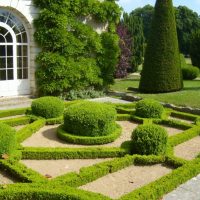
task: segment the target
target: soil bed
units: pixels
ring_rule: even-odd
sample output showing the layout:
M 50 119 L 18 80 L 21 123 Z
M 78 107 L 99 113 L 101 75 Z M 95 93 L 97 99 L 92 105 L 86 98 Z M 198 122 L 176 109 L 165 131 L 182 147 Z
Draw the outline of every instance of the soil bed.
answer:
M 184 130 L 179 129 L 164 125 L 161 126 L 164 128 L 165 128 L 168 134 L 168 136 L 171 136 L 176 135 L 184 131 Z
M 46 175 L 51 176 L 52 178 L 71 172 L 79 172 L 79 171 L 82 167 L 86 167 L 102 162 L 107 161 L 112 159 L 109 158 L 107 159 L 81 159 L 65 160 L 67 159 L 59 160 L 25 160 L 19 161 L 28 167 L 36 171 L 45 176 Z
M 199 136 L 197 137 L 196 137 L 181 144 L 176 146 L 174 149 L 174 154 L 178 157 L 180 157 L 187 160 L 191 160 L 195 158 L 200 152 L 200 136 Z
M 91 144 L 90 146 L 86 145 L 82 145 L 70 144 L 66 143 L 66 142 L 59 139 L 56 134 L 57 128 L 60 125 L 49 125 L 51 126 L 46 126 L 42 128 L 36 133 L 22 143 L 23 146 L 26 147 L 63 147 L 76 148 L 80 148 L 91 147 Z M 100 145 L 92 145 L 92 147 L 96 147 L 94 146 L 101 147 L 120 147 L 122 143 L 126 141 L 131 140 L 131 137 L 133 129 L 135 129 L 138 125 L 137 123 L 126 121 L 120 121 L 116 122 L 122 127 L 122 133 L 120 137 L 113 142 L 108 144 Z
M 134 190 L 135 189 L 145 185 L 167 174 L 171 172 L 172 170 L 163 166 L 159 164 L 151 166 L 131 166 L 119 171 L 105 176 L 92 182 L 80 187 L 82 189 L 93 192 L 100 193 L 111 198 L 118 198 Z

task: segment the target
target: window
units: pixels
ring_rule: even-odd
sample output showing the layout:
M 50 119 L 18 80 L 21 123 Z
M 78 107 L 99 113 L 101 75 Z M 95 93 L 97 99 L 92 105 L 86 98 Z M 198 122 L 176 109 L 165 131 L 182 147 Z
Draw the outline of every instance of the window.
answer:
M 18 19 L 17 17 L 16 17 L 8 11 L 3 9 L 0 9 L 0 81 L 19 79 L 28 79 L 28 43 L 27 34 L 25 29 L 23 25 Z M 8 27 L 10 28 L 5 28 Z M 15 76 L 16 73 L 16 78 Z

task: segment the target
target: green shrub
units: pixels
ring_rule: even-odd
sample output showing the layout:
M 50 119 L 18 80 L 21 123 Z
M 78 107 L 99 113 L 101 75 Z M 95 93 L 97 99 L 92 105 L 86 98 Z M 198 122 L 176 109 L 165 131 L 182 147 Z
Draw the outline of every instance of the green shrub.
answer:
M 174 11 L 172 0 L 167 0 L 163 1 L 161 0 L 157 0 L 155 7 L 155 11 L 152 24 L 151 33 L 148 41 L 144 59 L 144 64 L 143 69 L 141 73 L 140 85 L 139 87 L 140 91 L 147 93 L 156 93 L 176 91 L 183 88 L 183 83 L 182 79 L 180 58 L 176 27 Z
M 182 68 L 183 79 L 186 80 L 193 80 L 198 77 L 199 73 L 199 68 L 195 67 L 191 65 L 188 65 Z
M 136 106 L 136 110 L 135 115 L 136 115 L 143 118 L 161 118 L 164 112 L 164 107 L 158 102 L 154 100 L 150 99 L 145 99 L 143 100 L 142 100 L 138 102 L 137 102 Z
M 148 155 L 152 154 L 157 155 L 166 153 L 168 134 L 167 136 L 167 132 L 163 127 L 153 124 L 149 124 L 147 125 L 141 125 L 136 128 L 133 132 L 132 134 L 133 146 L 133 151 L 134 153 L 138 153 L 144 155 Z
M 42 97 L 37 99 L 33 101 L 31 106 L 32 110 L 32 112 L 34 115 L 43 117 L 48 119 L 49 118 L 53 118 L 58 117 L 62 115 L 64 110 L 64 102 L 58 98 L 57 97 L 53 97 L 47 96 L 46 97 Z
M 16 146 L 16 133 L 14 129 L 7 125 L 2 123 L 0 123 L 0 156 L 4 154 L 10 154 L 15 150 Z
M 94 88 L 88 88 L 90 89 L 82 90 L 72 90 L 64 96 L 65 99 L 70 100 L 85 99 L 96 98 L 100 97 L 105 96 L 104 92 L 102 91 L 95 90 Z
M 115 124 L 116 116 L 116 111 L 112 106 L 100 103 L 90 102 L 83 102 L 81 103 L 77 103 L 70 106 L 66 108 L 64 115 L 64 129 L 69 133 L 77 135 L 85 136 L 89 136 L 93 137 L 98 136 L 102 136 L 107 135 L 112 133 L 116 126 Z
M 190 54 L 192 62 L 193 65 L 198 67 L 199 69 L 200 67 L 200 47 L 199 49 L 200 45 L 200 30 L 198 31 L 192 36 L 190 48 Z

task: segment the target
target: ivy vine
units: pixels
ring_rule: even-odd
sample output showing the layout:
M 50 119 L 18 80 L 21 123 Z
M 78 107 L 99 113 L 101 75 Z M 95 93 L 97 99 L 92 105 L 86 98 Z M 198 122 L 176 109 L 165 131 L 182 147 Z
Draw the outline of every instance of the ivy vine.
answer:
M 118 35 L 115 32 L 116 27 L 115 26 L 119 21 L 121 10 L 115 2 L 114 0 L 106 0 L 102 2 L 98 0 L 34 0 L 35 5 L 41 10 L 39 16 L 34 23 L 36 28 L 35 37 L 36 41 L 42 49 L 42 51 L 37 58 L 38 67 L 36 73 L 37 83 L 40 96 L 41 95 L 62 95 L 72 90 L 86 89 L 92 86 L 97 89 L 101 89 L 110 85 L 114 81 L 113 76 L 119 55 Z M 87 23 L 83 23 L 83 19 L 88 17 L 91 18 L 97 23 L 108 24 L 108 30 L 99 34 L 95 31 L 93 27 Z

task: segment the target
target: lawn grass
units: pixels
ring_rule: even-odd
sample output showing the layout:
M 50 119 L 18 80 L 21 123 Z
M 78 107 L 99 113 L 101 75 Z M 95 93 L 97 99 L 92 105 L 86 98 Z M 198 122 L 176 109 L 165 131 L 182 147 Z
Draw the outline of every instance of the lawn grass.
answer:
M 188 106 L 196 108 L 200 108 L 200 80 L 186 81 L 184 81 L 184 89 L 180 91 L 176 92 L 169 93 L 151 94 L 145 94 L 139 93 L 138 89 L 139 83 L 139 77 L 137 76 L 130 76 L 126 79 L 117 79 L 114 84 L 115 85 L 111 86 L 111 90 L 123 92 L 126 92 L 130 94 L 144 98 L 152 98 L 162 102 L 175 104 L 176 105 L 184 106 Z M 127 90 L 130 86 L 133 90 Z

